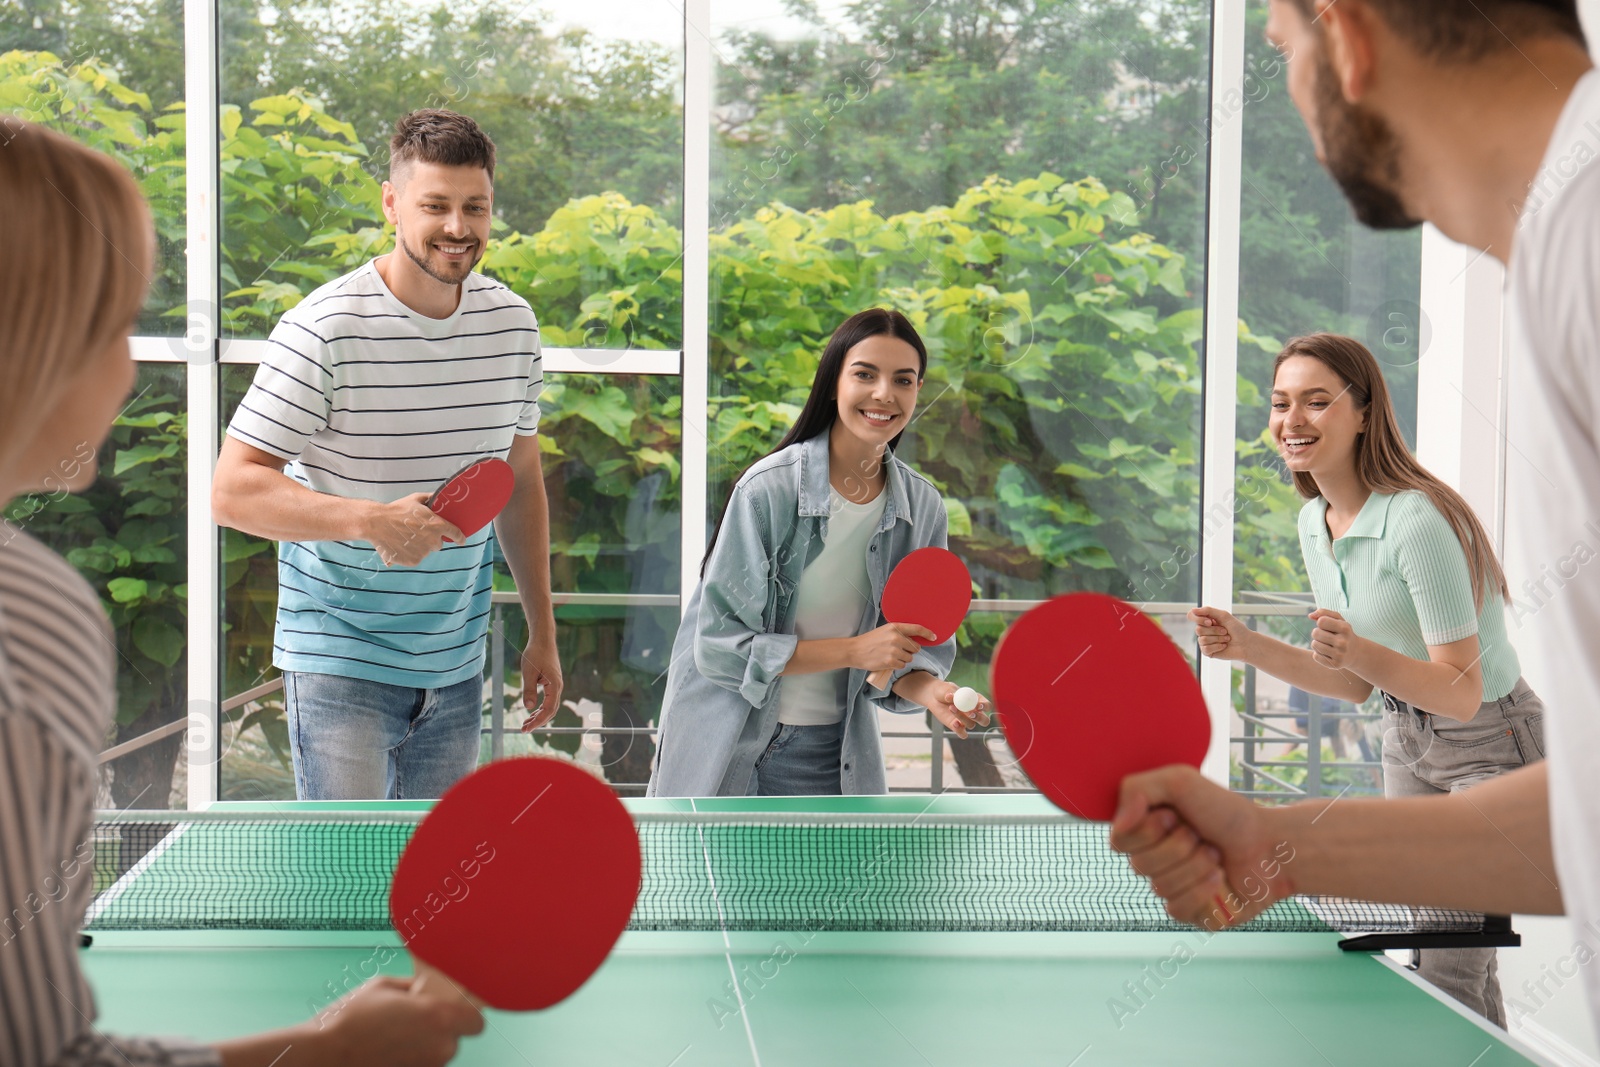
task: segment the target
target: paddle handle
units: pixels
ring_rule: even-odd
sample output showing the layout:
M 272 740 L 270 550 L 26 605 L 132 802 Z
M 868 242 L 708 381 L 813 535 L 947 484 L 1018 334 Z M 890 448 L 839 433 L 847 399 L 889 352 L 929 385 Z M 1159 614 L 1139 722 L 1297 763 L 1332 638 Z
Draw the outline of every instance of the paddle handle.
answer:
M 880 689 L 885 687 L 892 674 L 892 670 L 886 669 L 872 672 L 868 675 L 866 680 L 868 685 L 874 689 Z

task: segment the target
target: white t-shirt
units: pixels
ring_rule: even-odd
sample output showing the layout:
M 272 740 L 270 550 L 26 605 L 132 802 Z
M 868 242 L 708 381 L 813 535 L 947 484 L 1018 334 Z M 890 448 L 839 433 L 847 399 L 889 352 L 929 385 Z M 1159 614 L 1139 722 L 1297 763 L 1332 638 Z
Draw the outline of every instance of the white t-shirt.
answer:
M 1600 825 L 1600 625 L 1600 162 L 1600 73 L 1592 71 L 1581 80 L 1563 111 L 1519 221 L 1508 278 L 1512 346 L 1509 395 L 1506 562 L 1512 590 L 1510 636 L 1523 658 L 1525 675 L 1548 709 L 1547 737 L 1553 841 L 1564 901 L 1576 937 L 1589 951 L 1574 954 L 1581 964 L 1593 1022 L 1600 1031 Z
M 867 504 L 854 504 L 830 488 L 830 516 L 822 550 L 803 572 L 796 594 L 795 635 L 803 641 L 856 636 L 871 598 L 866 556 L 871 541 L 884 513 L 886 493 L 882 491 Z M 779 723 L 790 725 L 829 725 L 842 721 L 849 673 L 847 668 L 784 678 L 779 695 Z

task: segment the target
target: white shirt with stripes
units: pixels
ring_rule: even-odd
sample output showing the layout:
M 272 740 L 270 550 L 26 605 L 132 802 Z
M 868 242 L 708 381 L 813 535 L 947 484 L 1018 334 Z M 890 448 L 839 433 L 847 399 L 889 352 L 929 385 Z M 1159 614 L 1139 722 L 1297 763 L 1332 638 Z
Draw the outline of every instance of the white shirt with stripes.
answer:
M 506 456 L 515 437 L 537 432 L 542 375 L 538 324 L 527 302 L 500 283 L 473 273 L 464 281 L 457 311 L 443 320 L 423 316 L 397 300 L 371 262 L 315 291 L 281 318 L 270 339 L 271 348 L 227 430 L 232 437 L 285 460 L 289 477 L 316 491 L 342 497 L 389 502 L 415 492 L 431 492 L 473 460 Z M 494 544 L 492 524 L 460 544 L 432 553 L 417 567 L 385 567 L 370 544 L 356 541 L 286 542 L 279 544 L 279 594 L 273 662 L 280 670 L 338 675 L 416 688 L 441 688 L 470 678 L 482 671 L 489 612 Z
M 93 889 L 92 820 L 100 750 L 113 715 L 115 642 L 96 594 L 70 565 L 42 544 L 8 524 L 0 523 L 0 1067 L 133 1067 L 207 1065 L 219 1062 L 214 1050 L 185 1042 L 111 1037 L 95 1028 L 96 1006 L 78 961 L 78 935 Z

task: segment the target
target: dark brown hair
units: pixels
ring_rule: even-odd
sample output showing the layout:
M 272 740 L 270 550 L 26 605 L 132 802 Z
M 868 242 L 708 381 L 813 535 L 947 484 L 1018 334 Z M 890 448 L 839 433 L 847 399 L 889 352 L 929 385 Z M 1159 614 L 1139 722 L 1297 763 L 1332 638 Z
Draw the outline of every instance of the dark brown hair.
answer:
M 1456 0 L 1364 0 L 1394 32 L 1424 56 L 1440 60 L 1473 61 L 1515 46 L 1516 42 L 1544 36 L 1566 37 L 1587 48 L 1586 37 L 1579 18 L 1576 0 L 1473 0 L 1467 3 Z M 1316 18 L 1316 0 L 1291 0 L 1309 21 Z
M 422 109 L 410 113 L 398 119 L 390 144 L 390 181 L 408 165 L 418 161 L 450 166 L 474 165 L 483 167 L 493 181 L 497 153 L 494 143 L 472 118 L 451 111 L 440 109 Z
M 925 378 L 928 358 L 925 344 L 908 318 L 896 309 L 871 308 L 852 315 L 837 327 L 824 348 L 807 400 L 794 424 L 775 448 L 755 463 L 798 442 L 805 441 L 830 431 L 838 418 L 837 385 L 843 371 L 845 358 L 849 351 L 862 341 L 875 336 L 893 336 L 910 345 L 917 354 L 919 363 L 918 380 Z M 731 501 L 731 493 L 715 526 L 703 558 L 701 572 L 703 577 Z M 892 451 L 903 437 L 904 430 L 891 439 L 887 447 Z
M 1345 383 L 1347 394 L 1367 415 L 1366 428 L 1355 441 L 1355 465 L 1358 478 L 1368 491 L 1389 494 L 1411 489 L 1424 493 L 1443 516 L 1461 544 L 1470 568 L 1474 601 L 1481 609 L 1492 587 L 1509 600 L 1509 586 L 1484 529 L 1470 506 L 1461 495 L 1430 473 L 1414 457 L 1402 436 L 1379 364 L 1369 350 L 1354 338 L 1330 333 L 1317 333 L 1289 339 L 1273 364 L 1274 383 L 1280 366 L 1290 357 L 1305 356 L 1322 362 Z M 1299 470 L 1291 475 L 1299 495 L 1310 500 L 1320 495 L 1313 476 Z

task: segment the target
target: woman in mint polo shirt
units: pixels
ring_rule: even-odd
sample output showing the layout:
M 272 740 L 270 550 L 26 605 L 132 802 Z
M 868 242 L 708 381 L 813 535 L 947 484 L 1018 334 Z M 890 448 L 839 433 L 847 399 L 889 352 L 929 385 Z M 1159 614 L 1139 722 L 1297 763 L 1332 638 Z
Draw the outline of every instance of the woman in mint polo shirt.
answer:
M 1289 340 L 1275 361 L 1270 429 L 1299 493 L 1308 500 L 1298 517 L 1301 548 L 1317 606 L 1309 651 L 1253 631 L 1223 610 L 1207 607 L 1191 610 L 1203 655 L 1244 662 L 1309 692 L 1358 703 L 1378 688 L 1387 708 L 1383 752 L 1385 795 L 1396 797 L 1453 792 L 1543 758 L 1542 704 L 1520 676 L 1519 658 L 1507 638 L 1504 614 L 1508 586 L 1485 532 L 1465 500 L 1418 464 L 1401 437 L 1379 366 L 1367 348 L 1349 337 L 1320 333 Z M 1420 973 L 1464 1004 L 1504 1027 L 1494 949 L 1445 949 L 1420 952 Z
M 875 706 L 907 714 L 928 709 L 959 736 L 988 721 L 986 700 L 968 714 L 953 707 L 954 685 L 943 680 L 955 659 L 954 639 L 926 648 L 912 638 L 932 632 L 899 624 L 878 624 L 886 576 L 910 551 L 947 544 L 948 518 L 939 492 L 892 451 L 912 419 L 927 365 L 926 347 L 909 321 L 897 310 L 872 309 L 853 315 L 835 330 L 823 351 L 810 393 L 795 424 L 776 449 L 745 470 L 729 497 L 674 644 L 660 722 L 656 763 L 648 796 L 881 794 L 887 791 Z M 891 669 L 888 690 L 869 690 L 867 674 Z

